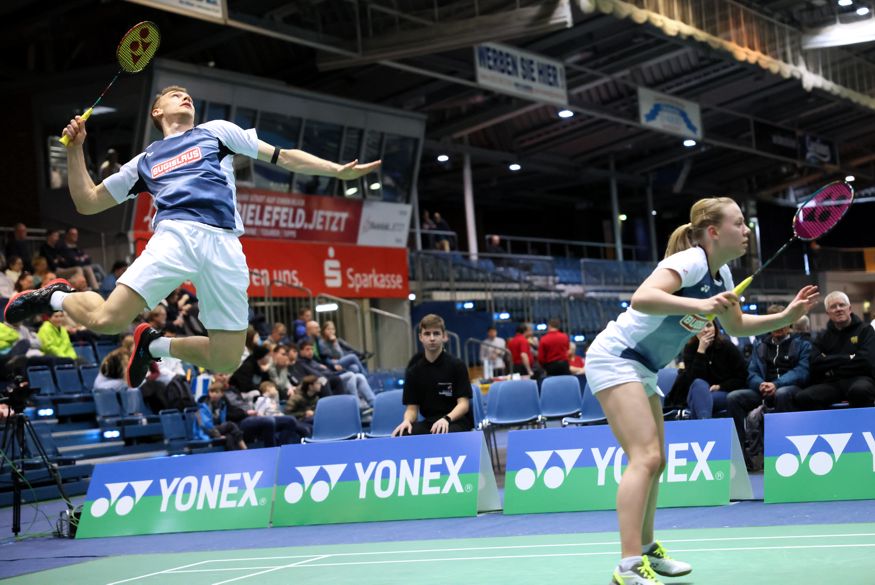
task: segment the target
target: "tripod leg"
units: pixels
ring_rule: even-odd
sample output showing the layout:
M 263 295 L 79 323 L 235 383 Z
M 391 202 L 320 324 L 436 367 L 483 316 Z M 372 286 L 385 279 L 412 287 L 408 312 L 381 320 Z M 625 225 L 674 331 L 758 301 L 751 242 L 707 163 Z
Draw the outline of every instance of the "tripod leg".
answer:
M 37 453 L 48 473 L 54 480 L 57 486 L 60 497 L 64 500 L 67 505 L 69 510 L 73 510 L 74 507 L 71 501 L 64 491 L 62 478 L 56 465 L 50 461 L 43 445 L 31 421 L 25 417 L 23 426 L 25 427 L 32 440 L 32 444 L 36 448 Z

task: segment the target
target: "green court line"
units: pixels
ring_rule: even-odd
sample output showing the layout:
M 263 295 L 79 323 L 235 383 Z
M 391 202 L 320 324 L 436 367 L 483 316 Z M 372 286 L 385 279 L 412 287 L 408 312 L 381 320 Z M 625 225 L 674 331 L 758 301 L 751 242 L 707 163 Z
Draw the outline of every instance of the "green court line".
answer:
M 550 585 L 608 583 L 618 556 L 617 533 L 588 533 L 535 536 L 380 543 L 117 556 L 6 580 L 9 585 L 275 585 L 300 582 L 339 585 L 432 585 L 468 582 L 508 585 L 529 585 L 534 579 L 550 581 Z M 659 536 L 674 557 L 692 562 L 694 573 L 679 579 L 666 579 L 666 583 L 724 585 L 772 583 L 817 584 L 839 581 L 850 575 L 869 576 L 875 573 L 875 523 L 864 524 L 781 526 L 663 531 Z M 207 532 L 197 537 L 209 540 Z

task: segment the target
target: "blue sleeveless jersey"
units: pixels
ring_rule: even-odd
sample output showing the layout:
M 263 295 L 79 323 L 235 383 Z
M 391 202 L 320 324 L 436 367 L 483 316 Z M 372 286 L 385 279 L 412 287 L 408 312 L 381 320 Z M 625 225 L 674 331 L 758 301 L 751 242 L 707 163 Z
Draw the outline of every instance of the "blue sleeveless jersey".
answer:
M 689 338 L 703 328 L 706 321 L 703 316 L 653 315 L 643 313 L 630 307 L 615 320 L 611 321 L 593 342 L 593 346 L 608 354 L 637 361 L 655 373 L 677 356 Z M 719 269 L 717 280 L 710 273 L 704 249 L 694 247 L 672 255 L 660 262 L 657 268 L 671 269 L 681 277 L 682 285 L 675 295 L 689 298 L 704 299 L 734 288 L 730 269 L 724 265 Z
M 233 167 L 233 154 L 240 154 L 257 159 L 258 140 L 254 130 L 244 130 L 230 122 L 218 120 L 205 123 L 182 133 L 166 137 L 149 145 L 145 151 L 121 167 L 120 171 L 102 181 L 114 199 L 120 203 L 136 196 L 139 192 L 148 191 L 154 198 L 157 211 L 153 219 L 153 230 L 162 220 L 169 219 L 195 222 L 231 231 L 239 235 L 243 233 L 243 224 L 236 207 L 236 192 Z

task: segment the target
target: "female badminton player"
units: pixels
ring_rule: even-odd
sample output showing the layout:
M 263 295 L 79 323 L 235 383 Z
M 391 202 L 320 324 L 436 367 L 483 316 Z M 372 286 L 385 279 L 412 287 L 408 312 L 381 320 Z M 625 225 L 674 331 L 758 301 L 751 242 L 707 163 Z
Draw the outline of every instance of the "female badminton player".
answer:
M 185 87 L 171 86 L 157 94 L 151 108 L 151 119 L 164 136 L 96 186 L 88 175 L 84 156 L 85 120 L 78 116 L 69 122 L 63 133 L 70 139 L 67 151 L 70 194 L 80 214 L 96 214 L 146 191 L 153 195 L 157 211 L 153 220 L 154 233 L 142 254 L 131 264 L 106 302 L 97 292 L 74 292 L 65 280 L 53 280 L 41 289 L 18 294 L 9 301 L 5 310 L 6 321 L 18 322 L 34 315 L 63 309 L 72 319 L 95 332 L 109 334 L 122 332 L 145 307 L 153 308 L 184 280 L 191 280 L 197 288 L 202 320 L 210 336 L 169 339 L 143 323 L 134 330 L 135 347 L 127 369 L 128 384 L 135 388 L 142 382 L 153 359 L 170 356 L 219 372 L 231 372 L 238 366 L 248 325 L 248 268 L 239 238 L 244 227 L 236 208 L 236 194 L 232 158 L 236 154 L 267 161 L 289 171 L 352 180 L 378 169 L 380 161 L 360 165 L 356 160 L 342 166 L 299 150 L 278 148 L 258 139 L 254 129 L 244 130 L 231 122 L 215 120 L 194 127 L 195 107 Z
M 664 259 L 634 293 L 630 307 L 597 336 L 586 354 L 587 379 L 629 461 L 618 487 L 617 509 L 621 538 L 621 560 L 612 576 L 615 585 L 659 585 L 658 575 L 681 576 L 693 571 L 689 564 L 671 558 L 654 538 L 653 529 L 660 474 L 665 466 L 663 414 L 659 397 L 662 393 L 656 384 L 657 372 L 676 356 L 686 341 L 707 323 L 709 315 L 716 315 L 727 332 L 734 336 L 756 335 L 791 324 L 813 306 L 819 294 L 816 286 L 804 286 L 782 313 L 758 316 L 741 314 L 727 262 L 745 255 L 750 231 L 738 205 L 729 197 L 699 199 L 690 210 L 690 222 L 676 229 L 670 238 Z

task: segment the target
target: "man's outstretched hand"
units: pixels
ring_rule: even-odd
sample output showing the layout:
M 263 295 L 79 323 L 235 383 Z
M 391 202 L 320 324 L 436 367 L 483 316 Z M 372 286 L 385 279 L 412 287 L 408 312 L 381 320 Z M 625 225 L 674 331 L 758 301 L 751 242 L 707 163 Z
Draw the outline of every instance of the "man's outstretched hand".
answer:
M 382 161 L 380 160 L 365 164 L 359 164 L 357 159 L 342 166 L 341 167 L 336 174 L 337 178 L 344 180 L 353 180 L 376 170 L 380 167 Z

